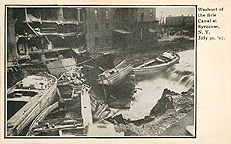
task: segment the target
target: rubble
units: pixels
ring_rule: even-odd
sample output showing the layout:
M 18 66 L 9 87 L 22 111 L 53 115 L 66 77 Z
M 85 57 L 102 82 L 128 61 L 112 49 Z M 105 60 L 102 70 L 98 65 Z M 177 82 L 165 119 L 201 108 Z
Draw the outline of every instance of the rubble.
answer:
M 94 124 L 114 124 L 115 128 L 117 132 L 124 132 L 126 136 L 154 136 L 158 135 L 193 110 L 194 106 L 194 87 L 185 92 L 179 93 L 165 89 L 162 94 L 162 96 L 157 103 L 150 112 L 150 115 L 146 116 L 145 118 L 133 121 L 126 119 L 123 115 L 117 113 L 122 109 L 129 109 L 131 101 L 134 100 L 133 95 L 135 91 L 136 78 L 135 78 L 133 73 L 131 73 L 120 83 L 114 86 L 112 85 L 105 86 L 106 91 L 106 95 L 104 94 L 102 85 L 97 84 L 96 80 L 98 75 L 103 72 L 98 68 L 102 66 L 103 69 L 109 69 L 115 65 L 110 62 L 111 64 L 104 62 L 100 63 L 100 60 L 90 61 L 83 58 L 82 62 L 76 64 L 78 65 L 74 67 L 69 71 L 64 73 L 59 79 L 58 87 L 59 89 L 59 94 L 58 94 L 61 99 L 59 101 L 60 105 L 68 104 L 71 107 L 64 107 L 55 112 L 50 113 L 50 117 L 59 115 L 60 113 L 65 114 L 66 120 L 62 121 L 61 125 L 67 125 L 63 131 L 63 127 L 57 127 L 59 135 L 69 135 L 70 133 L 75 131 L 74 127 L 76 122 L 73 119 L 75 115 L 73 110 L 77 108 L 80 103 L 75 101 L 76 105 L 72 105 L 71 99 L 77 98 L 79 94 L 74 91 L 78 91 L 83 84 L 87 84 L 93 87 L 90 92 L 91 100 L 91 110 Z M 52 124 L 48 123 L 43 126 L 54 128 Z M 150 57 L 150 55 L 147 57 L 143 54 L 141 58 L 136 59 L 143 59 Z M 86 131 L 83 131 L 82 135 L 86 135 Z M 75 135 L 79 135 L 78 129 Z M 131 57 L 130 62 L 134 58 L 136 57 Z M 71 98 L 67 97 L 71 95 Z M 82 127 L 78 127 L 81 129 L 82 131 Z M 50 129 L 53 133 L 53 129 Z M 106 102 L 105 97 L 107 97 Z
M 167 89 L 164 90 L 162 96 L 158 102 L 153 108 L 150 113 L 150 115 L 145 118 L 138 121 L 127 123 L 120 123 L 115 126 L 117 131 L 120 132 L 120 131 L 124 131 L 126 136 L 157 136 L 163 132 L 165 130 L 188 114 L 189 112 L 193 110 L 194 101 L 194 97 L 193 88 L 190 88 L 189 90 L 180 94 L 174 92 Z

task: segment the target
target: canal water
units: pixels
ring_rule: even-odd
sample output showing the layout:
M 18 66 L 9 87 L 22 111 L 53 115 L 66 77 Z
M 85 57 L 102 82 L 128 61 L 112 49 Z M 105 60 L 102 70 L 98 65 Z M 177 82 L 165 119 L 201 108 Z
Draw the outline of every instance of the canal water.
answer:
M 118 114 L 122 114 L 125 119 L 137 120 L 149 115 L 150 112 L 157 102 L 161 97 L 164 90 L 166 88 L 172 91 L 179 93 L 186 91 L 193 86 L 194 82 L 194 50 L 186 50 L 188 51 L 183 51 L 178 53 L 180 56 L 180 62 L 172 67 L 168 69 L 164 72 L 147 76 L 144 78 L 137 77 L 137 83 L 136 87 L 137 91 L 134 95 L 135 101 L 134 99 L 131 103 L 131 108 L 127 110 L 121 110 Z

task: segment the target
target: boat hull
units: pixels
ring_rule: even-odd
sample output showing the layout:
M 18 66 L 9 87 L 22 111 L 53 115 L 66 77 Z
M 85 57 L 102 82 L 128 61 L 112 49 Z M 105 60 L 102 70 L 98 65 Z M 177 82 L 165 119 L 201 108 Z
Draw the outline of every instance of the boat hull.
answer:
M 85 127 L 88 125 L 93 123 L 90 101 L 89 91 L 91 87 L 87 85 L 83 85 L 81 90 L 81 94 L 79 96 L 78 94 L 79 90 L 75 91 L 72 91 L 72 93 L 69 98 L 63 98 L 61 97 L 60 101 L 59 101 L 48 107 L 39 114 L 34 120 L 31 125 L 27 134 L 27 136 L 42 136 L 40 135 L 47 136 L 74 136 L 81 135 L 81 136 L 85 135 Z M 69 113 L 68 115 L 62 113 L 64 112 Z M 47 127 L 44 127 L 44 124 L 47 124 Z M 72 90 L 76 90 L 75 88 Z
M 114 85 L 119 83 L 122 79 L 126 77 L 126 75 L 127 75 L 134 69 L 130 66 L 126 67 L 122 69 L 118 72 L 103 80 L 99 80 L 98 78 L 98 82 L 99 84 L 110 85 Z
M 177 63 L 179 63 L 179 57 L 176 57 L 174 60 L 168 63 L 161 65 L 145 67 L 139 68 L 141 67 L 133 68 L 133 70 L 136 76 L 137 75 L 143 75 L 156 73 L 161 72 L 167 69 Z
M 48 88 L 42 92 L 38 92 L 38 94 L 33 97 L 17 112 L 7 121 L 7 136 L 15 136 L 19 135 L 22 131 L 38 114 L 51 104 L 54 100 L 57 89 L 57 80 L 54 76 L 50 75 L 51 76 L 55 79 L 55 82 Z

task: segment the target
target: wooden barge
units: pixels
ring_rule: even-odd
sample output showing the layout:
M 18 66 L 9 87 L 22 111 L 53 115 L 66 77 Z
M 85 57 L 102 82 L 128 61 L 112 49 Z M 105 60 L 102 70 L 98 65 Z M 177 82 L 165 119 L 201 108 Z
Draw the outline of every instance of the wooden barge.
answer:
M 131 65 L 123 66 L 125 61 L 125 60 L 123 61 L 115 67 L 111 69 L 109 69 L 98 75 L 98 79 L 97 80 L 99 84 L 108 85 L 112 85 L 117 84 L 130 73 L 133 69 Z
M 160 72 L 167 69 L 168 68 L 177 63 L 179 63 L 179 59 L 180 59 L 179 55 L 175 53 L 170 53 L 166 52 L 164 53 L 158 57 L 143 64 L 137 67 L 133 68 L 134 73 L 137 75 L 142 75 L 155 73 Z
M 36 116 L 53 102 L 56 94 L 57 88 L 57 79 L 52 75 L 45 73 L 39 73 L 41 74 L 33 75 L 29 76 L 24 79 L 16 84 L 12 87 L 7 90 L 7 136 L 16 136 L 20 134 L 26 126 L 28 126 Z M 18 103 L 22 104 L 19 107 Z
M 35 118 L 30 127 L 28 131 L 27 136 L 82 136 L 86 135 L 86 126 L 93 123 L 92 118 L 89 91 L 92 88 L 87 85 L 83 83 L 83 74 L 79 71 L 81 70 L 77 68 L 63 74 L 58 80 L 58 89 L 59 101 L 50 106 L 45 109 Z

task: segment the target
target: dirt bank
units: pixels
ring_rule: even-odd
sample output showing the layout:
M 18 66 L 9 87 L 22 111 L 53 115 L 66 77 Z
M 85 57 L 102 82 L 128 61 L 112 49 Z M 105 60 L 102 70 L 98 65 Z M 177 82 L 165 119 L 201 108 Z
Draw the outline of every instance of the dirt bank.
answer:
M 124 131 L 126 136 L 158 136 L 171 126 L 187 115 L 192 111 L 193 111 L 194 105 L 194 92 L 193 87 L 186 92 L 183 92 L 180 94 L 167 90 L 164 91 L 163 94 L 161 98 L 150 113 L 150 116 L 142 120 L 134 122 L 130 122 L 123 124 L 119 124 L 115 126 L 117 131 L 120 132 Z M 172 130 L 172 132 L 166 133 L 165 136 L 173 136 L 172 133 L 176 131 Z M 194 120 L 193 115 L 191 120 L 190 118 L 190 121 Z

